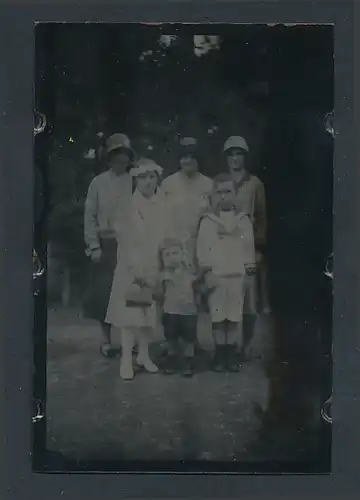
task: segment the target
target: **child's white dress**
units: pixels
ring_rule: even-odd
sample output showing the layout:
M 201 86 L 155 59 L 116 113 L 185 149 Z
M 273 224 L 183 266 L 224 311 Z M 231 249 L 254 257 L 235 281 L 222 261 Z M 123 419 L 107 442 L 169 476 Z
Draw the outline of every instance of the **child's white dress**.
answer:
M 217 286 L 209 293 L 208 302 L 213 323 L 228 320 L 234 322 L 240 322 L 242 318 L 245 292 L 245 285 L 246 275 L 245 264 L 255 264 L 255 253 L 253 227 L 248 215 L 242 212 L 238 213 L 233 212 L 224 212 L 217 215 L 213 213 L 206 214 L 201 221 L 197 241 L 197 257 L 200 268 L 211 269 L 217 280 Z
M 127 214 L 122 213 L 117 224 L 118 258 L 106 318 L 106 322 L 116 327 L 155 327 L 157 322 L 156 305 L 154 300 L 152 307 L 126 307 L 125 295 L 134 278 L 138 276 L 156 279 L 159 271 L 159 246 L 161 242 L 163 225 L 161 221 L 161 203 L 159 203 L 159 196 L 155 195 L 149 199 L 145 198 L 137 189 L 133 195 Z

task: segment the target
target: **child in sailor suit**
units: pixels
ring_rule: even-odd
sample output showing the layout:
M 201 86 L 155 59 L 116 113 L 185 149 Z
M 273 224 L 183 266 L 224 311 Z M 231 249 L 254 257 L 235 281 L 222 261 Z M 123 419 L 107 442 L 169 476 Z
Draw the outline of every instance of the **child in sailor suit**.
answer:
M 236 369 L 235 356 L 236 344 L 241 331 L 246 281 L 247 275 L 255 272 L 255 252 L 253 226 L 249 216 L 245 213 L 237 211 L 234 204 L 236 192 L 232 179 L 227 174 L 222 174 L 214 179 L 214 187 L 211 202 L 211 211 L 202 218 L 199 229 L 197 241 L 197 256 L 199 267 L 205 274 L 205 282 L 208 292 L 208 304 L 211 316 L 215 348 L 214 367 L 216 371 L 228 370 L 232 371 Z

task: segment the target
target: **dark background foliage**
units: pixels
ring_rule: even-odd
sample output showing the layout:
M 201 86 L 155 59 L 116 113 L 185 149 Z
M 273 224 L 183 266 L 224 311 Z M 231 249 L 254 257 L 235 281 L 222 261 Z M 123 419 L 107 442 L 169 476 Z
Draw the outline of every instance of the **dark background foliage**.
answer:
M 37 62 L 36 67 L 36 104 L 47 113 L 50 125 L 48 136 L 38 139 L 36 154 L 46 179 L 48 189 L 47 232 L 52 248 L 75 267 L 83 260 L 82 222 L 84 198 L 91 178 L 106 167 L 98 153 L 95 159 L 83 158 L 89 148 L 101 153 L 101 139 L 97 133 L 127 132 L 137 152 L 158 159 L 167 174 L 176 170 L 178 162 L 176 145 L 178 134 L 192 134 L 200 140 L 203 172 L 211 176 L 225 167 L 221 153 L 223 143 L 228 135 L 243 134 L 251 147 L 251 168 L 265 182 L 269 213 L 269 258 L 271 262 L 273 288 L 294 287 L 300 289 L 297 280 L 304 279 L 308 293 L 300 299 L 310 304 L 318 287 L 324 256 L 330 252 L 332 244 L 332 136 L 325 131 L 324 114 L 333 109 L 333 32 L 331 26 L 304 26 L 222 25 L 214 26 L 169 25 L 155 26 L 58 23 L 38 25 L 36 29 Z M 200 58 L 194 54 L 193 35 L 199 32 L 221 35 L 221 47 Z M 158 44 L 161 34 L 174 34 L 178 38 L 167 48 Z M 285 305 L 287 293 L 274 294 L 273 300 Z

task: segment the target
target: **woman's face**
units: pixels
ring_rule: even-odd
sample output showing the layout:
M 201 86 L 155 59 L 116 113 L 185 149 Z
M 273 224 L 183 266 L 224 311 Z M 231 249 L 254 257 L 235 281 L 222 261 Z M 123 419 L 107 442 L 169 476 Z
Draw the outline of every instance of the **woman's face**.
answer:
M 120 151 L 116 151 L 110 155 L 109 162 L 109 166 L 112 171 L 117 175 L 119 175 L 124 174 L 129 166 L 131 160 L 130 159 L 130 155 L 127 151 L 123 150 L 118 150 Z
M 180 161 L 181 169 L 186 175 L 191 176 L 197 173 L 198 171 L 198 162 L 195 156 L 193 155 L 187 155 L 182 157 L 181 156 Z
M 233 148 L 235 149 L 230 150 L 227 156 L 227 160 L 229 168 L 231 172 L 239 172 L 245 169 L 245 158 L 244 151 L 237 149 Z
M 159 178 L 156 172 L 147 172 L 136 177 L 136 186 L 142 195 L 149 198 L 154 194 L 159 183 Z

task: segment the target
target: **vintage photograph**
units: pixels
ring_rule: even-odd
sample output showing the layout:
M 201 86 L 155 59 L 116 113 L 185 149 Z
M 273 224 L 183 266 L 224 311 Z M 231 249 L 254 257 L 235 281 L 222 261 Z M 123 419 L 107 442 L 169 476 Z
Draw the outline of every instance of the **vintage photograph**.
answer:
M 331 460 L 332 334 L 332 233 L 333 151 L 334 33 L 332 25 L 174 24 L 37 23 L 36 30 L 35 100 L 41 125 L 34 139 L 36 179 L 35 207 L 37 216 L 35 250 L 46 257 L 46 338 L 40 335 L 35 340 L 35 388 L 46 384 L 44 468 L 62 470 L 129 470 L 134 462 L 137 470 L 187 470 L 210 471 L 328 473 Z

